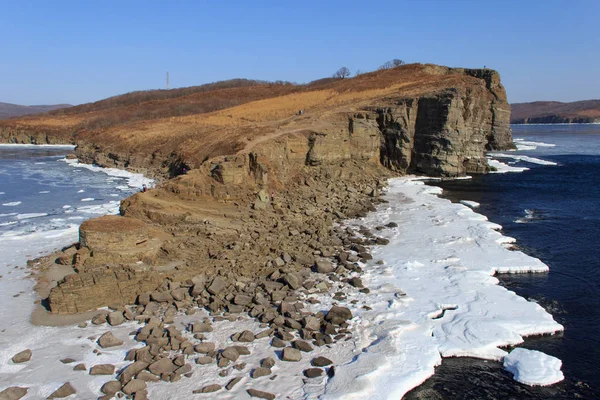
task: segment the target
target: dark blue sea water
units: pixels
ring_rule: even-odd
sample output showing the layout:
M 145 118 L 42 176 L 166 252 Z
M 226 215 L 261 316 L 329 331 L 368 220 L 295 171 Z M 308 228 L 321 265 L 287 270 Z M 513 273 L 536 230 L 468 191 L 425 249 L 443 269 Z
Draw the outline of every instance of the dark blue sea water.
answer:
M 540 259 L 550 267 L 550 273 L 544 274 L 500 275 L 500 279 L 505 286 L 524 297 L 538 301 L 566 328 L 563 335 L 528 339 L 523 347 L 542 351 L 562 360 L 565 382 L 548 388 L 531 388 L 517 383 L 496 363 L 469 360 L 468 364 L 459 359 L 445 360 L 433 378 L 411 395 L 417 395 L 419 391 L 433 389 L 445 399 L 493 399 L 600 398 L 600 125 L 540 125 L 536 126 L 513 126 L 513 135 L 521 147 L 529 150 L 502 153 L 511 156 L 524 155 L 538 159 L 554 162 L 558 165 L 540 165 L 504 157 L 498 159 L 513 166 L 530 168 L 522 173 L 491 174 L 461 181 L 450 181 L 439 184 L 444 190 L 445 196 L 455 201 L 470 200 L 482 204 L 475 210 L 485 215 L 492 221 L 502 225 L 504 234 L 515 238 L 521 250 Z

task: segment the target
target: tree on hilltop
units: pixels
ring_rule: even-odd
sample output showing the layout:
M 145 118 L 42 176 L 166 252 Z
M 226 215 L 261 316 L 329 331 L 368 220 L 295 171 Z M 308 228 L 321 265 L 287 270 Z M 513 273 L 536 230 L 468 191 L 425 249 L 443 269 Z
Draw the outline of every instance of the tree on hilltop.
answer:
M 347 67 L 341 67 L 333 76 L 334 78 L 343 79 L 350 76 L 351 72 L 350 71 Z
M 399 59 L 393 59 L 392 61 L 388 61 L 381 65 L 378 69 L 379 70 L 383 70 L 390 69 L 404 65 L 405 65 L 405 62 L 403 60 Z

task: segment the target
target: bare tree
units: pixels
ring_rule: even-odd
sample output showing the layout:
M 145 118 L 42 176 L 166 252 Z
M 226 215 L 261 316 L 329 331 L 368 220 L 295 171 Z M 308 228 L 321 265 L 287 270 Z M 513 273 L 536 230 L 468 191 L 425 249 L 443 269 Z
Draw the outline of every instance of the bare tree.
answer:
M 384 70 L 394 68 L 392 61 L 387 61 L 389 62 L 386 62 L 379 67 L 378 70 Z
M 343 79 L 350 76 L 350 71 L 347 67 L 343 67 L 336 71 L 336 73 L 332 76 L 335 78 Z
M 393 66 L 396 67 L 400 66 L 405 65 L 405 62 L 403 60 L 397 59 L 393 59 L 392 62 Z

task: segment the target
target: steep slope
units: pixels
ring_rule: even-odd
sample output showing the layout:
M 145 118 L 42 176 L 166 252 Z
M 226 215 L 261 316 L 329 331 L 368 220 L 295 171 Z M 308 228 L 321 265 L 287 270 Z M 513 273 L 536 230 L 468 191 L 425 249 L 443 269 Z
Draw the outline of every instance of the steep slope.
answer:
M 600 100 L 586 100 L 581 101 L 566 103 L 550 101 L 541 101 L 526 103 L 517 103 L 511 104 L 512 114 L 510 123 L 519 124 L 558 123 L 600 123 Z
M 68 104 L 46 105 L 40 105 L 26 106 L 14 104 L 0 102 L 0 120 L 9 118 L 13 117 L 17 117 L 25 115 L 43 113 L 58 109 L 61 109 L 67 107 L 72 107 Z

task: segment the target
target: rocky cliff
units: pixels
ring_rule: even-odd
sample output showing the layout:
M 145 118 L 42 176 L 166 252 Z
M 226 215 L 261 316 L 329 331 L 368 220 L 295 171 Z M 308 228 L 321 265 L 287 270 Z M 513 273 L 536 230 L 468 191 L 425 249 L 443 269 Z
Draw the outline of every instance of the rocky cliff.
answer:
M 498 73 L 492 70 L 454 69 L 430 65 L 411 65 L 329 83 L 323 86 L 294 89 L 292 93 L 250 101 L 237 106 L 197 115 L 130 122 L 93 131 L 82 127 L 91 112 L 24 119 L 0 125 L 0 139 L 15 143 L 78 143 L 77 154 L 82 161 L 139 171 L 161 178 L 172 178 L 149 192 L 137 194 L 121 202 L 121 214 L 132 223 L 115 224 L 106 217 L 81 225 L 81 242 L 72 261 L 78 274 L 68 277 L 52 291 L 49 300 L 52 311 L 62 313 L 83 311 L 111 303 L 131 303 L 136 297 L 167 281 L 185 282 L 199 274 L 250 279 L 271 274 L 283 265 L 293 271 L 314 263 L 316 256 L 335 255 L 344 250 L 343 237 L 331 227 L 334 220 L 360 215 L 373 208 L 383 179 L 394 174 L 415 173 L 449 177 L 488 171 L 484 151 L 512 148 L 510 110 Z M 202 301 L 220 303 L 227 303 L 209 296 Z M 106 110 L 99 110 L 93 118 L 105 117 Z
M 600 100 L 587 100 L 567 103 L 551 101 L 541 101 L 526 103 L 515 103 L 511 105 L 512 111 L 511 123 L 516 124 L 532 124 L 583 123 L 600 123 Z

